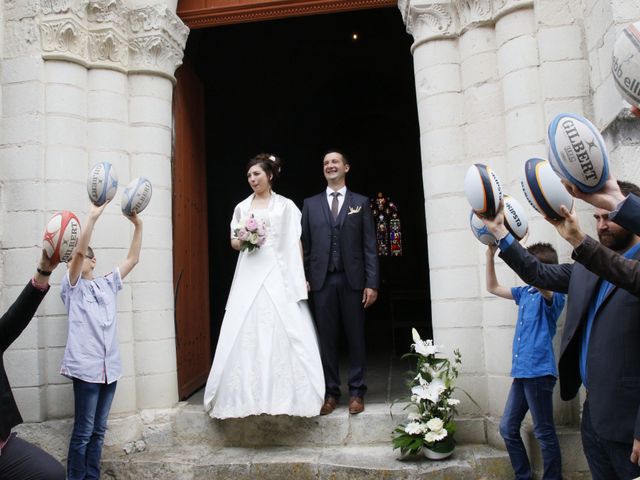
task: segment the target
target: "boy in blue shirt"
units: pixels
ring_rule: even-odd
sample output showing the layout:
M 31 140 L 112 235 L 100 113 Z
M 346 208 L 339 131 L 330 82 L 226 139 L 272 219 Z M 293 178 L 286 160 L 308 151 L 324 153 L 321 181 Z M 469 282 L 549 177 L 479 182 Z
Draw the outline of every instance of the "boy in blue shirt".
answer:
M 561 455 L 553 418 L 553 390 L 558 374 L 553 350 L 552 339 L 556 332 L 556 324 L 565 302 L 565 297 L 561 294 L 528 286 L 509 288 L 503 286 L 498 283 L 495 271 L 494 256 L 498 246 L 490 245 L 487 251 L 486 279 L 488 291 L 497 296 L 515 301 L 518 306 L 518 314 L 513 343 L 511 376 L 513 380 L 500 424 L 500 433 L 505 443 L 517 480 L 529 480 L 533 478 L 530 463 L 520 433 L 521 424 L 528 410 L 532 413 L 535 436 L 540 444 L 544 466 L 543 479 L 561 479 Z M 542 262 L 552 264 L 558 264 L 557 253 L 549 243 L 537 243 L 527 247 L 528 251 Z

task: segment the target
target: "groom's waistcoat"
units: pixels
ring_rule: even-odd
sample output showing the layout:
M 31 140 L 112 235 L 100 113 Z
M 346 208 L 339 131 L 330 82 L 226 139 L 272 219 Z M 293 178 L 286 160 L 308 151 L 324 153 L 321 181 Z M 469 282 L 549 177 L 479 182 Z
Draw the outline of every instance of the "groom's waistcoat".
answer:
M 337 220 L 334 220 L 331 226 L 331 246 L 329 262 L 328 269 L 329 272 L 338 272 L 344 270 L 344 264 L 343 264 L 341 247 L 340 238 L 340 225 Z M 338 219 L 340 218 L 338 215 Z

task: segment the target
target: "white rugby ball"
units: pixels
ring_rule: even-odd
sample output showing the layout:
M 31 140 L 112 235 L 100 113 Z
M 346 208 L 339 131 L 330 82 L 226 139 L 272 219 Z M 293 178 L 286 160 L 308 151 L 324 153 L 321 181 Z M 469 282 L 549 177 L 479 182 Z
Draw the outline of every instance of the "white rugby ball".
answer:
M 467 199 L 475 213 L 479 215 L 491 218 L 495 215 L 503 194 L 500 180 L 494 171 L 485 165 L 478 163 L 471 166 L 467 171 L 464 182 L 464 191 Z
M 488 229 L 480 218 L 471 209 L 469 220 L 471 230 L 475 237 L 483 244 L 487 245 L 495 243 L 496 239 L 494 235 Z
M 134 213 L 141 213 L 146 208 L 150 201 L 152 194 L 152 183 L 145 177 L 139 177 L 130 182 L 124 190 L 121 201 L 121 208 L 123 213 L 128 216 L 132 215 Z
M 532 207 L 541 214 L 547 217 L 555 220 L 559 220 L 563 218 L 560 210 L 560 206 L 565 205 L 567 209 L 572 210 L 574 200 L 551 167 L 548 161 L 540 158 L 531 158 L 526 161 L 524 171 L 524 175 L 521 181 L 521 187 L 526 198 Z
M 549 125 L 548 132 L 549 161 L 554 171 L 560 176 L 576 186 L 583 192 L 594 192 L 599 190 L 607 180 L 609 173 L 607 150 L 604 141 L 597 128 L 587 119 L 576 114 L 562 113 L 555 117 Z
M 62 211 L 54 214 L 47 223 L 43 238 L 43 246 L 48 257 L 53 261 L 68 262 L 79 240 L 81 230 L 80 223 L 75 214 L 69 211 Z
M 611 69 L 615 85 L 625 100 L 631 104 L 636 106 L 640 106 L 640 22 L 628 24 L 618 36 L 613 47 L 612 60 L 612 65 Z
M 528 221 L 526 213 L 521 204 L 513 197 L 505 193 L 503 197 L 504 201 L 503 214 L 504 212 L 505 225 L 509 231 L 516 239 L 521 240 L 526 235 L 528 228 Z
M 97 206 L 102 206 L 105 202 L 113 199 L 116 193 L 118 185 L 118 178 L 113 165 L 107 162 L 100 162 L 93 167 L 89 173 L 87 180 L 87 191 L 91 202 Z

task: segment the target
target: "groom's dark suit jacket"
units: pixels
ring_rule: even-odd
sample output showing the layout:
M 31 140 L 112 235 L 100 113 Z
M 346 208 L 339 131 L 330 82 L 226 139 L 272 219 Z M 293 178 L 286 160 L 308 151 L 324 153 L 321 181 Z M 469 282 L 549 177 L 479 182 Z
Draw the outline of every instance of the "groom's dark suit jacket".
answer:
M 373 217 L 367 197 L 347 190 L 337 221 L 340 227 L 340 246 L 344 270 L 350 286 L 354 290 L 379 287 L 379 273 Z M 302 237 L 305 273 L 312 292 L 322 288 L 328 271 L 331 247 L 331 233 L 333 220 L 328 204 L 326 191 L 304 200 L 302 217 Z
M 640 299 L 622 288 L 612 286 L 595 316 L 591 332 L 587 358 L 588 384 L 587 396 L 593 426 L 602 438 L 631 444 L 634 438 L 640 439 Z M 566 320 L 561 342 L 559 369 L 561 396 L 564 401 L 574 398 L 580 387 L 579 355 L 583 328 L 586 323 L 589 307 L 598 292 L 600 278 L 579 263 L 552 265 L 541 263 L 515 240 L 500 256 L 526 283 L 540 288 L 568 294 Z M 640 259 L 640 251 L 633 258 Z

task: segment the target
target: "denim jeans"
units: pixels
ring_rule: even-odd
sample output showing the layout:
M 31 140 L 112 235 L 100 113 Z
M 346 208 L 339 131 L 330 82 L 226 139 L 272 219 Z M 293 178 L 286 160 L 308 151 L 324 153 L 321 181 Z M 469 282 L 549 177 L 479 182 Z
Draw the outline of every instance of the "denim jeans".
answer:
M 108 416 L 116 388 L 117 381 L 110 384 L 90 383 L 74 378 L 73 383 L 75 409 L 74 424 L 68 452 L 67 469 L 68 480 L 100 479 L 100 462 Z
M 581 431 L 583 450 L 589 466 L 593 480 L 627 480 L 634 479 L 640 476 L 640 467 L 630 461 L 633 440 L 628 443 L 623 443 L 604 439 L 599 436 L 594 429 L 591 420 L 589 410 L 588 398 L 584 403 L 583 407 L 581 427 Z
M 532 480 L 532 473 L 530 463 L 520 433 L 521 424 L 528 410 L 531 410 L 534 426 L 534 434 L 540 445 L 544 466 L 543 479 L 562 479 L 561 454 L 554 424 L 552 394 L 556 381 L 555 377 L 550 375 L 541 377 L 527 378 L 514 378 L 511 387 L 500 424 L 500 433 L 505 443 L 517 480 Z

